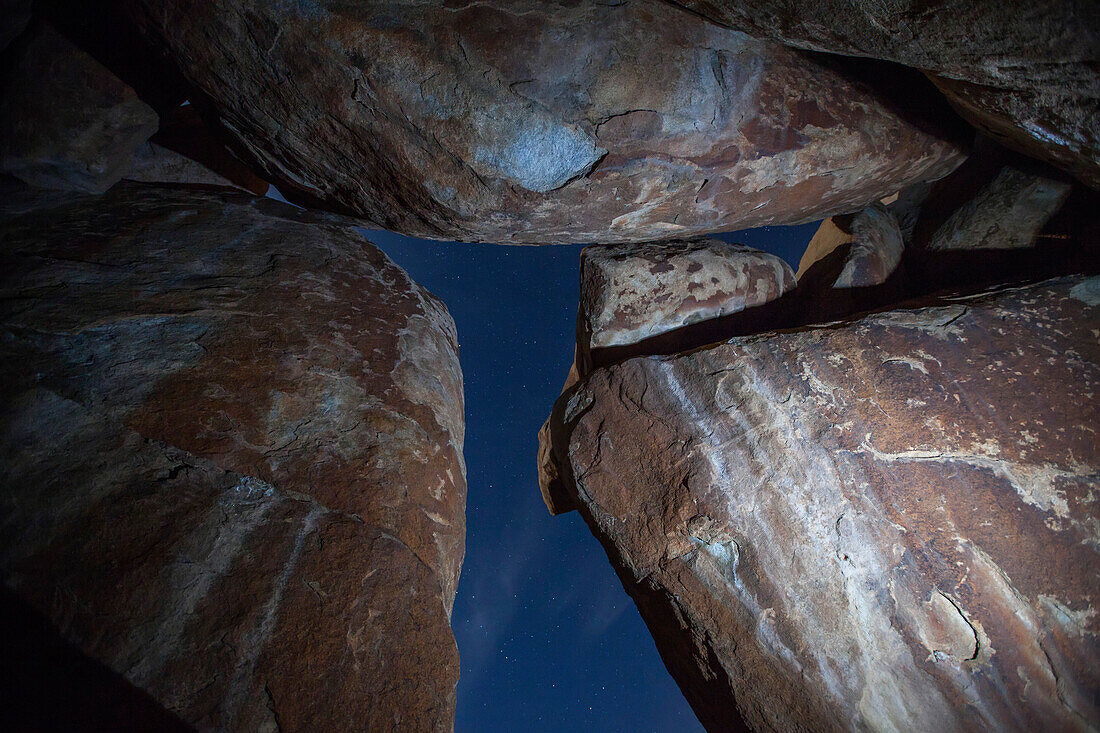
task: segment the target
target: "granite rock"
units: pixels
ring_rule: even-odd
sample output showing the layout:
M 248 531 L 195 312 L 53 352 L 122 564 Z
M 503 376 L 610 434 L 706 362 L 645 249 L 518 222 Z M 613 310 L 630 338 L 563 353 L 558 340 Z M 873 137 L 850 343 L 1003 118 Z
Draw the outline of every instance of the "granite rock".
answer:
M 614 242 L 651 241 L 769 224 L 802 222 L 857 209 L 914 181 L 942 177 L 962 160 L 962 150 L 936 120 L 903 117 L 868 88 L 798 52 L 725 29 L 657 0 L 614 3 L 521 0 L 474 2 L 273 3 L 250 0 L 198 4 L 179 0 L 131 0 L 135 18 L 214 105 L 225 126 L 270 181 L 293 200 L 357 215 L 388 229 L 422 237 L 511 243 Z
M 0 244 L 0 577 L 7 588 L 50 619 L 64 637 L 198 729 L 276 730 L 283 729 L 451 730 L 459 663 L 449 620 L 464 550 L 463 395 L 454 324 L 441 303 L 344 222 L 246 194 L 122 183 L 101 196 L 22 189 L 4 191 Z
M 131 166 L 135 150 L 157 130 L 158 118 L 153 109 L 139 100 L 135 92 L 94 59 L 44 23 L 34 24 L 11 49 L 12 57 L 3 81 L 4 97 L 0 112 L 0 171 L 38 187 L 101 193 L 118 181 Z
M 1076 276 L 886 312 L 826 327 L 752 335 L 675 357 L 637 358 L 593 372 L 559 399 L 545 437 L 563 498 L 558 507 L 577 508 L 600 541 L 651 631 L 666 664 L 708 730 L 938 730 L 1090 730 L 1100 725 L 1096 694 L 1100 686 L 1100 512 L 1095 496 L 1100 466 L 1095 430 L 1100 382 L 1100 279 Z

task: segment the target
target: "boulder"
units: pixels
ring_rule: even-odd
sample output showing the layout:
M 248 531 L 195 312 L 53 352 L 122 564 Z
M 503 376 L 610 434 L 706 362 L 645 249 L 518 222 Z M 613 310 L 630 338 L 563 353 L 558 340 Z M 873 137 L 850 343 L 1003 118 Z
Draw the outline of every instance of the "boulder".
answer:
M 1041 230 L 1058 211 L 1069 196 L 1072 187 L 1069 183 L 1007 166 L 999 171 L 993 179 L 947 219 L 932 237 L 929 248 L 933 250 L 1018 249 L 1032 246 Z
M 38 187 L 101 193 L 120 180 L 131 165 L 135 150 L 157 130 L 158 118 L 153 109 L 139 100 L 135 92 L 104 67 L 43 22 L 28 30 L 11 49 L 13 56 L 3 82 L 4 96 L 0 114 L 0 171 Z
M 581 291 L 578 330 L 578 365 L 582 374 L 591 367 L 593 350 L 627 347 L 690 325 L 719 318 L 774 301 L 792 289 L 796 281 L 791 268 L 781 258 L 746 246 L 713 239 L 660 241 L 636 245 L 598 245 L 582 249 L 580 268 Z
M 101 196 L 9 189 L 0 200 L 0 240 L 0 575 L 6 588 L 50 619 L 63 636 L 194 728 L 226 730 L 451 730 L 459 662 L 449 620 L 464 549 L 463 395 L 454 324 L 441 303 L 344 223 L 243 194 L 123 183 Z
M 546 435 L 564 508 L 576 507 L 600 541 L 651 631 L 666 664 L 708 730 L 937 730 L 1089 730 L 1100 726 L 1096 689 L 1100 689 L 1100 507 L 1094 496 L 1100 473 L 1098 390 L 1100 386 L 1100 278 L 1075 276 L 876 314 L 846 323 L 742 338 L 674 357 L 641 357 L 595 371 L 565 393 L 555 408 Z
M 796 51 L 716 26 L 657 0 L 621 3 L 516 0 L 469 3 L 350 3 L 325 0 L 303 4 L 237 0 L 199 4 L 177 0 L 133 0 L 135 18 L 214 105 L 224 125 L 278 189 L 297 201 L 357 215 L 385 228 L 421 237 L 512 243 L 615 242 L 651 241 L 770 224 L 812 221 L 836 212 L 856 210 L 915 181 L 942 177 L 962 160 L 962 150 L 939 121 L 901 114 L 868 88 Z
M 140 146 L 135 153 L 132 166 L 123 177 L 130 181 L 150 183 L 167 183 L 217 186 L 231 188 L 239 188 L 233 182 L 219 175 L 200 163 L 154 142 L 147 142 Z
M 873 205 L 854 215 L 842 215 L 831 217 L 823 222 L 809 244 L 799 263 L 798 279 L 800 283 L 813 266 L 840 248 L 845 247 L 840 272 L 830 286 L 839 289 L 871 287 L 883 284 L 894 272 L 901 261 L 904 248 L 903 235 L 897 219 L 889 208 L 880 203 Z
M 1100 14 L 1092 4 L 1067 0 L 1009 0 L 902 0 L 885 4 L 876 0 L 673 0 L 677 4 L 724 25 L 761 38 L 770 38 L 805 49 L 884 59 L 923 70 L 946 95 L 954 107 L 974 125 L 1002 143 L 1070 171 L 1094 188 L 1100 187 Z

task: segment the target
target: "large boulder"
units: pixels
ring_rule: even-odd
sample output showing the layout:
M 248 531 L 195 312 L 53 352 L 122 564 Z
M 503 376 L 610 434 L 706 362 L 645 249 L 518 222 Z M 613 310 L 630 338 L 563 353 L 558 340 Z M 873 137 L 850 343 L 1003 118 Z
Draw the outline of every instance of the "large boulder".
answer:
M 960 150 L 934 120 L 904 117 L 866 87 L 796 51 L 716 26 L 662 2 L 590 3 L 501 0 L 474 3 L 364 2 L 273 3 L 254 0 L 196 3 L 177 0 L 132 0 L 135 16 L 221 114 L 221 121 L 280 190 L 299 201 L 357 214 L 389 229 L 432 238 L 531 243 L 647 241 L 769 224 L 802 222 L 857 209 L 914 181 L 942 177 L 961 161 Z
M 453 322 L 440 302 L 352 229 L 275 202 L 244 195 L 121 183 L 102 196 L 5 190 L 0 243 L 0 575 L 6 587 L 49 618 L 65 637 L 197 729 L 451 730 L 459 665 L 449 620 L 464 549 L 463 393 Z
M 1047 160 L 1071 172 L 1095 188 L 1100 187 L 1100 15 L 1092 3 L 1073 0 L 899 0 L 889 3 L 865 0 L 673 0 L 677 4 L 723 24 L 761 38 L 771 38 L 805 49 L 889 60 L 926 71 L 962 115 L 992 137 L 1022 151 Z
M 663 658 L 704 724 L 712 731 L 736 730 L 744 722 L 755 730 L 1088 730 L 1100 725 L 1096 692 L 1100 687 L 1100 506 L 1095 499 L 1100 457 L 1096 436 L 1100 382 L 1100 279 L 1076 276 L 816 328 L 756 335 L 674 357 L 642 357 L 595 371 L 563 395 L 544 434 L 545 487 L 557 511 L 577 508 L 600 541 L 652 632 Z
M 25 33 L 11 49 L 12 58 L 2 81 L 3 97 L 0 107 L 0 171 L 39 187 L 100 193 L 119 181 L 132 164 L 135 151 L 158 129 L 158 118 L 154 110 L 139 99 L 134 91 L 99 63 L 43 22 L 37 24 Z

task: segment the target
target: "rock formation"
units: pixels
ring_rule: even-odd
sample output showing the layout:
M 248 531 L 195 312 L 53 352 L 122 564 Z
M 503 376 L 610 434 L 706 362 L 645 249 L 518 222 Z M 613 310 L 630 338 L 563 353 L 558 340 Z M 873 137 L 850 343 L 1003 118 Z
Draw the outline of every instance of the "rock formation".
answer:
M 582 251 L 580 269 L 581 293 L 578 329 L 578 365 L 582 374 L 591 368 L 593 350 L 616 347 L 627 347 L 690 325 L 736 313 L 774 301 L 792 289 L 795 281 L 790 267 L 779 257 L 752 248 L 715 239 L 700 239 L 629 245 L 604 245 L 588 247 Z
M 1056 214 L 1070 194 L 1071 184 L 1006 166 L 983 188 L 975 193 L 973 198 L 954 212 L 932 237 L 929 247 L 934 250 L 979 249 L 1017 249 L 1031 246 L 1044 225 Z
M 3 81 L 4 98 L 0 111 L 0 171 L 36 186 L 99 193 L 116 183 L 131 166 L 134 151 L 157 130 L 158 119 L 154 110 L 137 98 L 136 93 L 90 56 L 41 22 L 26 32 L 11 49 L 14 57 Z
M 450 730 L 459 665 L 449 620 L 464 549 L 463 396 L 454 325 L 441 303 L 345 224 L 248 195 L 120 183 L 101 197 L 21 189 L 4 191 L 0 281 L 0 574 L 6 587 L 44 614 L 80 649 L 152 696 L 162 706 L 199 729 Z
M 215 106 L 225 127 L 249 152 L 266 177 L 298 201 L 358 214 L 388 229 L 430 238 L 529 243 L 646 241 L 768 224 L 809 221 L 837 212 L 857 210 L 911 182 L 942 177 L 961 161 L 960 150 L 936 120 L 904 118 L 868 88 L 798 52 L 725 29 L 662 2 L 587 4 L 517 0 L 470 3 L 273 3 L 245 0 L 197 4 L 175 0 L 132 0 L 136 17 Z
M 1100 388 L 1100 279 L 1077 276 L 880 314 L 845 324 L 745 337 L 679 356 L 638 358 L 597 370 L 562 395 L 551 419 L 543 455 L 554 464 L 542 472 L 554 512 L 577 508 L 600 540 L 651 630 L 666 664 L 708 730 L 808 730 L 1086 730 L 1100 725 L 1099 690 L 1100 514 L 1094 495 L 1100 472 L 1096 391 Z
M 831 217 L 823 222 L 809 244 L 799 264 L 798 277 L 800 281 L 811 267 L 841 247 L 846 247 L 840 273 L 832 283 L 832 287 L 843 289 L 877 286 L 885 282 L 894 272 L 901 260 L 905 245 L 899 224 L 892 211 L 882 204 L 876 204 L 856 214 Z
M 1092 4 L 1065 0 L 1010 1 L 990 0 L 951 0 L 882 2 L 841 0 L 673 0 L 676 4 L 756 37 L 775 39 L 804 49 L 885 59 L 926 71 L 962 115 L 993 138 L 1021 151 L 1045 159 L 1069 171 L 1096 188 L 1100 185 L 1100 15 Z

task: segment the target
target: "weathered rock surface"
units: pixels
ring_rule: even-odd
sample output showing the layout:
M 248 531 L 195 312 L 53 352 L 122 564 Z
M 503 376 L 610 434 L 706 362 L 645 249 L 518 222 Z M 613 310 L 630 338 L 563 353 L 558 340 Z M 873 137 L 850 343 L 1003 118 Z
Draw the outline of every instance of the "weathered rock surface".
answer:
M 138 147 L 135 153 L 132 166 L 126 173 L 124 178 L 131 181 L 149 183 L 170 183 L 219 186 L 230 188 L 239 188 L 236 184 L 214 172 L 200 163 L 155 143 L 148 142 Z
M 138 99 L 136 93 L 90 56 L 41 22 L 26 32 L 12 50 L 14 58 L 3 82 L 4 96 L 0 112 L 0 171 L 39 187 L 101 193 L 122 178 L 131 165 L 134 151 L 157 130 L 158 118 L 154 110 Z
M 1012 167 L 1005 167 L 967 203 L 954 212 L 932 237 L 929 247 L 934 250 L 981 249 L 1017 249 L 1031 246 L 1044 226 L 1057 212 L 1068 197 L 1072 187 L 1069 183 L 1026 172 Z
M 844 289 L 875 286 L 884 283 L 894 272 L 901 260 L 905 247 L 899 223 L 891 211 L 884 204 L 876 204 L 854 215 L 842 215 L 831 217 L 823 222 L 809 244 L 799 263 L 798 280 L 802 278 L 811 267 L 841 247 L 846 247 L 840 273 L 833 282 L 832 287 Z
M 193 726 L 203 729 L 450 730 L 459 661 L 449 622 L 464 545 L 463 397 L 454 326 L 442 304 L 354 231 L 327 219 L 249 195 L 121 184 L 102 196 L 6 190 L 0 253 L 0 567 L 4 584 L 51 619 L 65 636 Z
M 1002 143 L 1051 162 L 1071 172 L 1095 188 L 1100 187 L 1100 15 L 1092 3 L 1069 0 L 1008 1 L 988 0 L 901 0 L 887 4 L 873 0 L 752 0 L 673 0 L 677 4 L 756 37 L 776 39 L 804 49 L 885 59 L 926 71 L 964 117 Z
M 662 656 L 704 724 L 712 731 L 736 729 L 742 719 L 756 730 L 1085 730 L 1100 726 L 1096 692 L 1100 687 L 1100 511 L 1095 493 L 1100 474 L 1097 391 L 1100 387 L 1100 279 L 1078 276 L 912 309 L 882 313 L 841 325 L 743 338 L 678 357 L 639 358 L 593 372 L 559 400 L 550 425 L 561 509 L 576 506 L 599 538 L 657 641 Z
M 631 345 L 685 326 L 738 312 L 773 301 L 793 288 L 795 281 L 791 268 L 779 257 L 742 245 L 714 239 L 666 241 L 634 245 L 598 245 L 585 248 L 581 253 L 580 272 L 581 289 L 578 337 L 578 357 L 582 365 L 588 365 L 588 354 L 595 349 Z
M 136 16 L 218 108 L 223 124 L 248 148 L 266 177 L 291 197 L 362 216 L 389 229 L 432 238 L 531 243 L 648 241 L 768 224 L 808 221 L 841 211 L 855 210 L 914 181 L 942 177 L 962 159 L 958 146 L 942 138 L 932 121 L 903 119 L 870 90 L 797 52 L 716 26 L 662 2 L 590 3 L 491 0 L 477 3 L 274 3 L 246 0 L 198 4 L 176 0 L 134 0 Z

